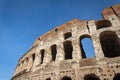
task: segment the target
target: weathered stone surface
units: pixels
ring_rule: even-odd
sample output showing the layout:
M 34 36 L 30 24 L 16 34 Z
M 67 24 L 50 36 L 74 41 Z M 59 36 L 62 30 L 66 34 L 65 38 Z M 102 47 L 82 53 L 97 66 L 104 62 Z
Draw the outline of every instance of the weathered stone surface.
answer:
M 68 22 L 64 24 L 59 26 L 52 30 L 48 32 L 44 35 L 35 40 L 35 41 L 31 49 L 30 49 L 19 59 L 18 64 L 14 73 L 12 80 L 120 80 L 120 4 L 107 8 L 105 8 L 102 13 L 104 19 L 95 21 L 95 20 L 86 21 L 75 19 Z M 92 42 L 94 49 L 95 54 L 96 55 L 91 58 L 87 58 L 83 48 L 82 47 L 81 40 L 85 38 L 88 38 L 92 40 Z

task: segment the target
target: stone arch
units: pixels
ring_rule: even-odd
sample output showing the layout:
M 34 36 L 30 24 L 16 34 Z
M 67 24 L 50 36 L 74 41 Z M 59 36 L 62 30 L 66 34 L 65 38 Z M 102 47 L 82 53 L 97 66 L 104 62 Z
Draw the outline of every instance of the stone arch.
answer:
M 92 42 L 91 36 L 86 34 L 85 35 L 80 36 L 79 41 L 80 42 L 80 49 L 81 49 L 82 58 L 90 58 L 90 57 L 95 57 L 95 52 L 94 52 L 93 43 Z M 88 50 L 87 49 L 91 49 L 91 51 L 88 52 Z M 87 45 L 88 42 L 89 46 Z M 86 49 L 86 46 L 87 46 L 87 49 Z M 85 41 L 84 40 L 85 40 Z M 84 42 L 83 42 L 84 41 Z M 84 42 L 85 42 L 85 43 Z M 92 51 L 92 52 L 91 52 Z
M 111 31 L 105 31 L 101 33 L 100 36 L 100 41 L 104 54 L 104 56 L 109 58 L 114 57 L 120 56 L 120 43 L 119 45 L 120 40 L 117 36 L 115 32 Z
M 51 46 L 51 49 L 52 61 L 55 61 L 57 52 L 57 48 L 56 44 L 55 44 Z
M 36 53 L 32 54 L 32 60 L 34 63 L 35 59 L 35 54 Z
M 51 80 L 51 78 L 47 78 L 44 80 Z
M 120 73 L 119 73 L 115 75 L 113 79 L 114 80 L 120 80 Z
M 27 58 L 26 56 L 26 62 L 30 61 L 29 60 L 28 56 Z
M 72 80 L 71 77 L 65 76 L 62 78 L 60 79 L 62 80 Z
M 96 22 L 96 25 L 97 29 L 105 28 L 108 27 L 112 26 L 111 22 L 108 20 L 100 20 Z
M 64 39 L 66 39 L 72 37 L 72 33 L 70 32 L 68 32 L 64 34 Z
M 41 56 L 41 62 L 40 62 L 42 65 L 44 57 L 45 53 L 45 50 L 43 48 L 40 52 Z
M 98 78 L 99 77 L 94 74 L 88 74 L 84 76 L 84 80 L 101 80 Z
M 65 57 L 65 59 L 72 59 L 72 55 L 73 49 L 72 42 L 70 41 L 66 41 L 63 43 L 64 47 Z

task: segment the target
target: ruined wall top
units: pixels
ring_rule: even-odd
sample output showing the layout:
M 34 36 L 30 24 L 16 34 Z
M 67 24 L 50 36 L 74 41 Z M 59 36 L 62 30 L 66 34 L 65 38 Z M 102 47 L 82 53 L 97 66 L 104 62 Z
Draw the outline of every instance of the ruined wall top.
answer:
M 120 17 L 120 4 L 116 4 L 118 5 L 115 5 L 111 7 L 105 8 L 102 12 L 103 18 L 106 19 L 107 19 L 111 16 L 116 15 Z
M 58 32 L 65 31 L 67 29 L 68 29 L 69 26 L 69 29 L 75 26 L 72 25 L 77 24 L 78 24 L 79 22 L 80 26 L 84 26 L 88 24 L 87 23 L 85 20 L 73 19 L 75 20 L 72 20 L 59 26 L 48 32 L 42 36 L 39 37 L 34 43 L 32 47 L 36 46 L 36 44 L 37 46 L 39 42 L 48 38 L 51 36 L 55 36 Z
M 49 38 L 49 37 L 57 35 L 57 33 L 62 32 L 63 32 L 69 29 L 69 30 L 73 29 L 71 28 L 76 26 L 73 26 L 77 24 L 78 25 L 79 23 L 79 26 L 87 26 L 91 24 L 95 24 L 97 28 L 97 23 L 98 25 L 99 21 L 102 21 L 100 20 L 95 20 L 97 21 L 93 20 L 89 20 L 89 21 L 84 20 L 74 19 L 72 20 L 57 27 L 56 27 L 50 31 L 49 31 L 45 34 L 37 38 L 32 46 L 26 53 L 27 53 L 39 45 L 39 42 L 43 41 Z M 103 19 L 101 19 L 103 20 L 107 20 L 111 21 L 111 17 L 113 19 L 114 17 L 114 20 L 117 16 L 117 18 L 120 17 L 120 4 L 115 4 L 117 5 L 114 5 L 110 7 L 103 9 L 102 14 Z M 22 58 L 25 54 L 21 57 Z
M 42 36 L 41 36 L 37 39 L 36 40 L 33 45 L 32 47 L 36 46 L 36 44 L 37 46 L 39 42 L 47 38 L 49 38 L 49 36 L 53 36 L 58 32 L 63 31 L 69 28 L 66 26 L 70 26 L 72 27 L 70 28 L 75 27 L 71 25 L 73 25 L 77 23 L 79 23 L 80 26 L 84 26 L 88 25 L 89 20 L 88 22 L 84 20 L 75 19 L 73 20 L 72 20 L 59 26 L 48 32 Z M 119 16 L 120 18 L 120 4 L 117 4 L 111 7 L 105 8 L 102 12 L 103 19 L 105 19 L 109 20 L 109 17 L 114 16 Z M 92 21 L 91 19 L 90 21 Z M 96 22 L 97 22 L 97 21 L 96 20 Z

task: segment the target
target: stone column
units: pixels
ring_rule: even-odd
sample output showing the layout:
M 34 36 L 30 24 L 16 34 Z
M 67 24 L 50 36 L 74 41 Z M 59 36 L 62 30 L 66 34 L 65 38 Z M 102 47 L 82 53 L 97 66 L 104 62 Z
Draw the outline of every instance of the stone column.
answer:
M 28 62 L 27 58 L 25 58 L 24 61 L 24 69 L 26 69 L 27 68 Z
M 46 48 L 43 61 L 43 64 L 45 64 L 51 61 L 51 53 L 50 48 Z
M 25 61 L 25 67 L 27 70 L 28 66 L 28 58 L 26 58 Z
M 27 65 L 26 59 L 24 59 L 24 69 L 26 69 L 26 63 Z
M 20 70 L 20 62 L 17 67 L 18 68 L 16 72 L 18 73 Z
M 72 54 L 74 60 L 79 61 L 82 57 L 82 56 L 79 44 L 79 40 L 72 40 L 73 51 Z
M 20 62 L 20 69 L 19 69 L 21 72 L 22 68 L 22 62 Z
M 22 61 L 22 70 L 24 70 L 24 61 Z
M 41 64 L 41 52 L 39 52 L 41 51 L 37 52 L 37 63 L 36 64 L 37 66 Z
M 94 33 L 96 31 L 96 27 L 97 27 L 95 23 L 95 20 L 91 20 L 89 21 L 88 22 L 88 26 L 90 30 L 90 33 Z
M 28 67 L 31 67 L 33 62 L 32 59 L 32 55 L 29 56 Z
M 26 57 L 24 61 L 25 69 L 27 66 L 27 62 Z
M 92 36 L 92 39 L 94 50 L 96 57 L 97 60 L 104 58 L 104 54 L 102 48 L 99 38 L 99 36 L 95 36 L 95 34 L 93 38 Z M 97 34 L 96 33 L 96 35 L 97 35 Z
M 58 44 L 57 47 L 57 52 L 56 57 L 56 61 L 59 62 L 63 60 L 64 60 L 64 56 L 65 56 L 64 52 L 63 43 L 62 42 Z
M 28 68 L 29 64 L 29 58 L 27 56 L 26 61 L 26 68 Z
M 23 65 L 23 69 L 25 69 L 25 60 L 24 58 Z
M 77 27 L 73 27 L 72 30 L 72 43 L 73 49 L 72 56 L 74 60 L 79 61 L 82 57 L 80 46 L 79 35 L 78 36 L 79 32 L 78 27 L 82 27 L 80 26 L 75 26 Z

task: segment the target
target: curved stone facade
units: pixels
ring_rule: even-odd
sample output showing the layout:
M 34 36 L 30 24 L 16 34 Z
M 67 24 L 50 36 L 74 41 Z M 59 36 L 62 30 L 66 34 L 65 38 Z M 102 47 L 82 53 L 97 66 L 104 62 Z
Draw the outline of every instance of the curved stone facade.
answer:
M 88 21 L 75 19 L 64 24 L 59 26 L 40 37 L 36 40 L 31 48 L 19 59 L 18 64 L 14 73 L 12 80 L 120 80 L 120 4 L 118 4 L 111 7 L 105 8 L 102 12 L 103 19 L 99 20 L 92 20 Z M 87 58 L 81 43 L 81 40 L 85 38 L 87 38 L 91 39 L 94 48 L 95 56 L 91 58 Z

